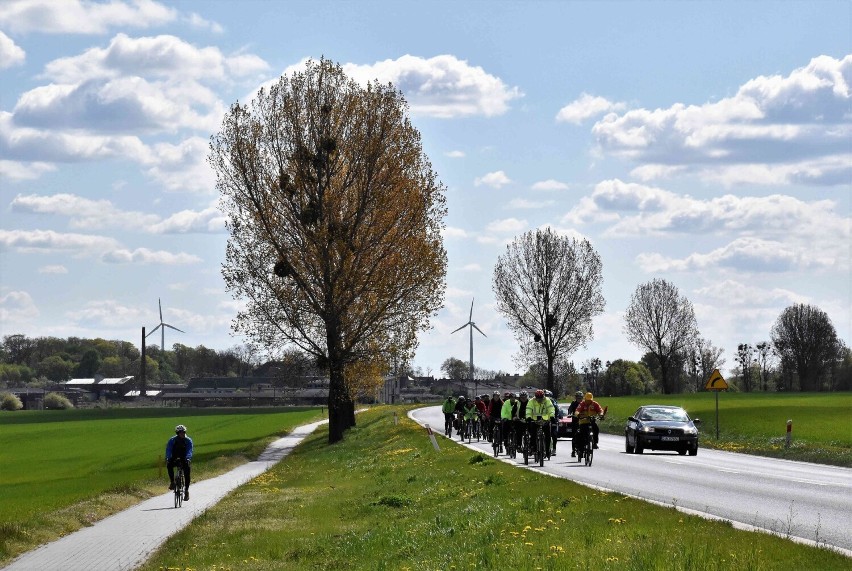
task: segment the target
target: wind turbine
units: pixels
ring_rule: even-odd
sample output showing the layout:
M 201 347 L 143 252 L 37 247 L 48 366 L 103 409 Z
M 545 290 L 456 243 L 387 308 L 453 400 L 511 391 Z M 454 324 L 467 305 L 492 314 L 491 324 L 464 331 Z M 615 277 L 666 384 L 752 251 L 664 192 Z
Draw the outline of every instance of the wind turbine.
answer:
M 470 359 L 469 363 L 470 371 L 470 379 L 474 381 L 473 345 L 473 330 L 475 329 L 481 334 L 486 337 L 487 337 L 476 325 L 472 320 L 472 316 L 473 304 L 474 300 L 472 299 L 470 314 L 468 322 L 452 332 L 450 333 L 452 334 L 466 327 L 470 326 Z
M 165 355 L 164 354 L 164 333 L 166 327 L 170 328 L 180 332 L 185 332 L 169 324 L 163 323 L 161 300 L 158 298 L 160 320 L 160 323 L 146 335 L 146 338 L 153 334 L 157 329 L 161 329 L 161 354 Z

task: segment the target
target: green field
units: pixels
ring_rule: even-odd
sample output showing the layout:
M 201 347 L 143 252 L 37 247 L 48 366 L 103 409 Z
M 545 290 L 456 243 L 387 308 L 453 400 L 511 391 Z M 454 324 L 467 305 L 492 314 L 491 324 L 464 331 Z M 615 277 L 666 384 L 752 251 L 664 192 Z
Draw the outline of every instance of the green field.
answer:
M 403 407 L 379 407 L 359 415 L 357 424 L 340 444 L 327 445 L 327 428 L 321 427 L 280 464 L 235 491 L 172 538 L 142 567 L 142 571 L 231 570 L 417 570 L 432 571 L 482 569 L 557 570 L 570 569 L 695 571 L 712 570 L 761 571 L 799 569 L 850 569 L 850 559 L 829 550 L 801 545 L 769 534 L 739 531 L 725 522 L 709 521 L 618 494 L 596 491 L 573 482 L 514 467 L 440 438 L 441 451 L 436 453 L 422 428 L 406 418 Z M 393 411 L 399 411 L 400 424 L 394 424 Z
M 852 393 L 804 393 L 790 394 L 768 393 L 731 393 L 723 392 L 719 394 L 719 439 L 716 438 L 716 403 L 714 393 L 704 393 L 669 395 L 647 395 L 611 398 L 604 397 L 596 398 L 601 405 L 608 407 L 607 419 L 600 425 L 603 431 L 615 434 L 623 434 L 626 419 L 642 404 L 665 404 L 681 406 L 694 418 L 702 419 L 700 434 L 701 446 L 769 456 L 852 467 Z M 789 449 L 785 448 L 786 421 L 793 419 L 792 444 Z
M 163 459 L 167 439 L 173 435 L 175 424 L 184 423 L 194 441 L 193 480 L 205 479 L 258 456 L 268 443 L 299 425 L 323 418 L 320 408 L 280 409 L 256 409 L 125 409 L 9 412 L 0 414 L 0 429 L 3 445 L 0 449 L 0 491 L 0 563 L 15 554 L 87 524 L 154 494 L 165 492 L 168 481 Z

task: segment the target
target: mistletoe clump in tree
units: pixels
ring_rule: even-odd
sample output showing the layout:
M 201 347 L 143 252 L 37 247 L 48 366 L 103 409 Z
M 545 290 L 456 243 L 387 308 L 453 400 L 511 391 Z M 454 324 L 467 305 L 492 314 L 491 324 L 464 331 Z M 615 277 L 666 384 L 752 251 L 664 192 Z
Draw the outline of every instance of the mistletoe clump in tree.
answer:
M 599 256 L 588 240 L 579 240 L 558 235 L 548 228 L 543 230 L 529 231 L 516 238 L 498 258 L 493 275 L 493 286 L 498 308 L 508 319 L 508 324 L 521 346 L 519 361 L 529 365 L 544 361 L 547 367 L 547 388 L 555 393 L 554 363 L 568 356 L 593 337 L 592 318 L 603 312 L 605 301 L 601 292 L 602 282 L 602 264 Z
M 234 319 L 233 328 L 272 350 L 294 345 L 311 354 L 329 374 L 329 442 L 337 442 L 354 422 L 354 390 L 359 380 L 346 376 L 380 369 L 383 364 L 412 356 L 418 331 L 428 327 L 428 320 L 442 305 L 447 259 L 440 234 L 446 212 L 444 189 L 422 149 L 419 132 L 408 122 L 406 101 L 394 86 L 371 83 L 362 87 L 346 76 L 340 66 L 322 59 L 260 91 L 250 105 L 234 104 L 225 116 L 220 132 L 211 138 L 209 161 L 215 171 L 222 210 L 228 217 L 229 238 L 222 273 L 229 291 L 246 306 Z

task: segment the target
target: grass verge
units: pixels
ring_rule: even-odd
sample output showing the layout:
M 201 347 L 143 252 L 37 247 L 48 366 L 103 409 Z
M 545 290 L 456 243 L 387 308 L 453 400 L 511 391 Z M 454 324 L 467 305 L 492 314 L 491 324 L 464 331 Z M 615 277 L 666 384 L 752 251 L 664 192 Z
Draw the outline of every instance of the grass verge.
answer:
M 198 481 L 221 474 L 259 455 L 271 441 L 291 431 L 295 426 L 323 418 L 320 408 L 290 409 L 271 408 L 267 409 L 125 409 L 54 411 L 22 411 L 0 414 L 3 442 L 0 452 L 0 487 L 0 565 L 22 553 L 88 525 L 155 495 L 165 493 L 168 480 L 163 459 L 166 442 L 178 422 L 188 425 L 196 450 L 193 462 L 193 480 Z
M 421 428 L 405 416 L 403 407 L 379 407 L 359 415 L 357 424 L 340 444 L 327 445 L 327 428 L 320 427 L 280 464 L 239 489 L 174 536 L 141 569 L 178 571 L 295 570 L 320 569 L 351 570 L 585 569 L 650 570 L 785 570 L 801 567 L 829 570 L 849 568 L 849 559 L 832 551 L 800 545 L 768 534 L 739 531 L 726 523 L 705 520 L 618 494 L 595 491 L 572 482 L 513 467 L 441 439 L 441 452 L 435 452 Z M 400 424 L 393 423 L 393 411 L 399 411 Z

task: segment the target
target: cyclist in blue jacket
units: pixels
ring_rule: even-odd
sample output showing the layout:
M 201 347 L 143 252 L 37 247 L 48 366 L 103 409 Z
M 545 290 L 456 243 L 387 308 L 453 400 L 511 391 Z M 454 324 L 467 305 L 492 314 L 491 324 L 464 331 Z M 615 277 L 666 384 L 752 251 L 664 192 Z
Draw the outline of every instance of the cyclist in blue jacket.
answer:
M 193 440 L 186 435 L 186 427 L 180 423 L 175 429 L 175 435 L 168 440 L 166 447 L 167 470 L 170 481 L 169 490 L 174 490 L 175 486 L 174 479 L 174 467 L 179 464 L 183 466 L 185 486 L 184 491 L 184 501 L 189 500 L 190 472 L 190 462 L 193 455 Z

